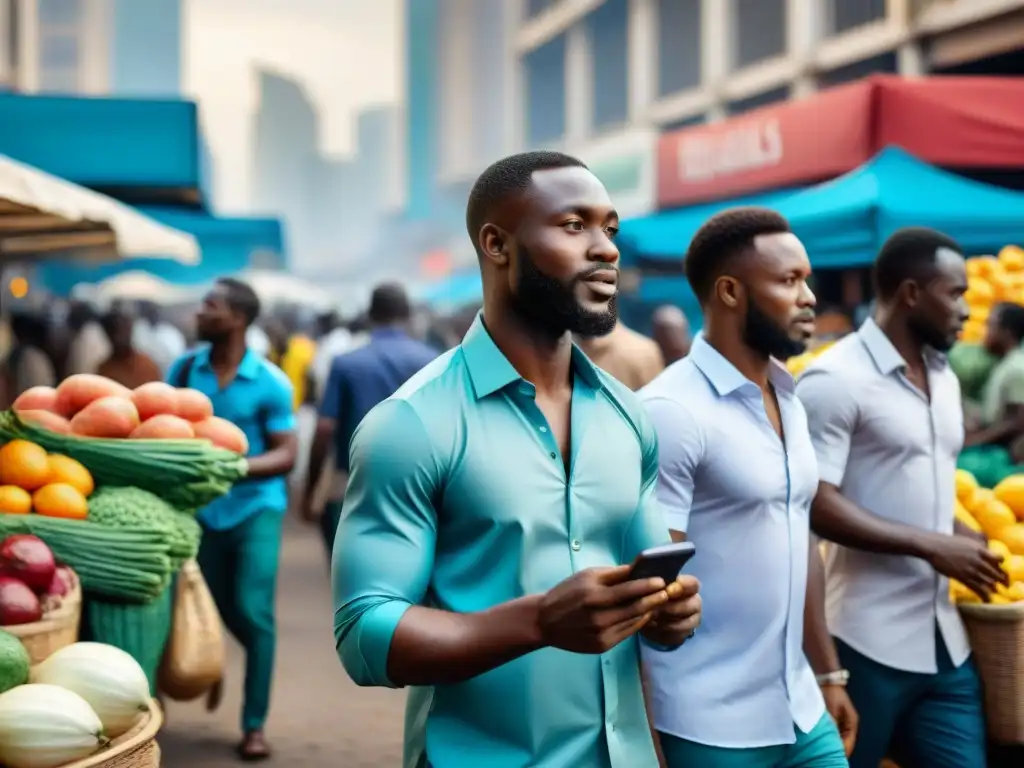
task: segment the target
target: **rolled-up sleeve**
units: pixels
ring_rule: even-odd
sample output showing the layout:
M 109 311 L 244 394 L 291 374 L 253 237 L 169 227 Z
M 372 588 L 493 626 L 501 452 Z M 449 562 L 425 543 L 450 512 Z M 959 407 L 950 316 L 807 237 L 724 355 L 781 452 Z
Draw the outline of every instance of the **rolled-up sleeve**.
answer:
M 797 384 L 796 392 L 807 414 L 809 432 L 817 458 L 820 480 L 839 487 L 844 477 L 851 446 L 852 435 L 856 425 L 858 409 L 856 401 L 838 375 L 825 370 L 811 369 L 802 375 Z
M 642 456 L 640 497 L 637 510 L 625 533 L 622 559 L 623 563 L 630 562 L 645 549 L 671 543 L 668 525 L 660 502 L 657 497 L 659 447 L 657 435 L 647 415 L 642 413 L 639 426 Z
M 404 400 L 387 400 L 370 411 L 354 434 L 350 448 L 350 476 L 341 517 L 337 530 L 332 559 L 332 583 L 335 609 L 334 626 L 337 652 L 349 676 L 357 685 L 394 687 L 387 675 L 387 660 L 393 635 L 406 609 L 423 601 L 432 573 L 436 534 L 436 515 L 433 502 L 440 484 L 440 475 L 429 435 L 417 412 Z
M 704 452 L 704 439 L 696 421 L 684 406 L 673 400 L 659 397 L 645 400 L 645 408 L 657 435 L 658 455 L 658 469 L 657 496 L 669 529 L 686 533 L 693 499 L 694 478 Z

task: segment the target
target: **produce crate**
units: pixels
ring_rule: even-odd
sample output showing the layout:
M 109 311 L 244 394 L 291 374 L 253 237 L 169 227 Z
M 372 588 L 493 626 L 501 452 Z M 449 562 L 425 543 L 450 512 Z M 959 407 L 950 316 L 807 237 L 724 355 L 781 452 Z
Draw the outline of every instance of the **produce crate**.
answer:
M 43 619 L 37 622 L 3 627 L 5 631 L 19 639 L 28 652 L 32 666 L 41 663 L 51 655 L 62 648 L 78 641 L 82 611 L 82 594 L 80 585 L 76 582 L 74 589 L 62 598 L 60 607 L 44 615 Z
M 161 764 L 161 755 L 159 746 L 155 740 L 163 722 L 162 712 L 154 700 L 150 705 L 150 714 L 131 730 L 114 741 L 102 751 L 85 759 L 61 766 L 61 768 L 158 768 Z
M 1004 605 L 976 604 L 970 603 L 959 606 L 970 638 L 975 660 L 982 680 L 988 732 L 993 741 L 1004 744 L 1024 744 L 1024 603 Z
M 173 613 L 173 588 L 168 588 L 155 602 L 145 605 L 114 602 L 89 598 L 84 608 L 82 633 L 85 639 L 108 644 L 119 648 L 130 654 L 142 667 L 150 684 L 151 694 L 156 695 L 157 675 L 170 632 Z

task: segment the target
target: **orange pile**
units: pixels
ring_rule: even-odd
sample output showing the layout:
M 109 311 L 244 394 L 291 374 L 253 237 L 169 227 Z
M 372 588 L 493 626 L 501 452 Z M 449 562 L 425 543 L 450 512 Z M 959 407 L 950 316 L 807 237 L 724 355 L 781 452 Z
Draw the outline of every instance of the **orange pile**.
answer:
M 0 514 L 28 514 L 32 512 L 45 516 L 84 519 L 88 512 L 88 496 L 94 491 L 94 481 L 88 470 L 76 460 L 59 454 L 48 454 L 42 447 L 24 440 L 14 440 L 0 447 Z

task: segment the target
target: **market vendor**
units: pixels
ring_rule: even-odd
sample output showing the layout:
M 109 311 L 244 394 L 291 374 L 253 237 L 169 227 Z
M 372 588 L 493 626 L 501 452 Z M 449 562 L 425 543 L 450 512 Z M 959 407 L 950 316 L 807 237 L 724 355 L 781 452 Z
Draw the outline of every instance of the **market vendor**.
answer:
M 150 356 L 136 348 L 133 340 L 134 318 L 122 308 L 115 308 L 101 318 L 101 325 L 109 340 L 112 352 L 96 369 L 96 373 L 117 382 L 133 390 L 142 384 L 162 380 L 162 373 L 160 367 Z
M 199 512 L 198 518 L 204 529 L 198 561 L 224 623 L 247 652 L 242 719 L 243 738 L 238 747 L 239 756 L 247 761 L 269 757 L 270 750 L 263 733 L 269 705 L 276 642 L 275 599 L 282 525 L 287 506 L 286 477 L 294 466 L 297 450 L 292 386 L 282 371 L 246 346 L 246 333 L 261 311 L 255 291 L 241 281 L 224 277 L 205 298 L 197 316 L 197 329 L 200 339 L 211 344 L 174 362 L 167 376 L 170 384 L 195 388 L 210 397 L 216 415 L 232 422 L 244 431 L 249 443 L 248 478 Z M 211 710 L 219 706 L 223 687 L 218 683 L 210 692 L 207 703 Z
M 981 390 L 977 405 L 965 397 L 965 448 L 959 459 L 959 466 L 969 470 L 987 487 L 992 487 L 1009 475 L 1021 471 L 1019 464 L 1024 462 L 1024 342 L 1024 307 L 1011 303 L 1001 303 L 992 308 L 987 323 L 984 349 L 995 362 Z

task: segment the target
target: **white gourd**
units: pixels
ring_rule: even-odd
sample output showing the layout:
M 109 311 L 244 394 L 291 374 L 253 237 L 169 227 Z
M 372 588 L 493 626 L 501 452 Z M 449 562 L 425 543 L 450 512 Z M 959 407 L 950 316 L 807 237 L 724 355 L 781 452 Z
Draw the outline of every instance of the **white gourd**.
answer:
M 108 737 L 117 738 L 131 729 L 143 713 L 149 711 L 151 702 L 149 682 L 143 670 L 136 660 L 123 650 L 106 644 L 90 642 L 79 642 L 65 647 L 54 653 L 32 671 L 31 681 L 60 686 L 76 693 L 88 703 L 98 716 Z
M 39 684 L 26 684 L 12 689 L 0 695 L 0 762 L 7 768 L 52 768 L 87 757 L 108 743 L 97 715 L 82 697 L 61 687 Z

